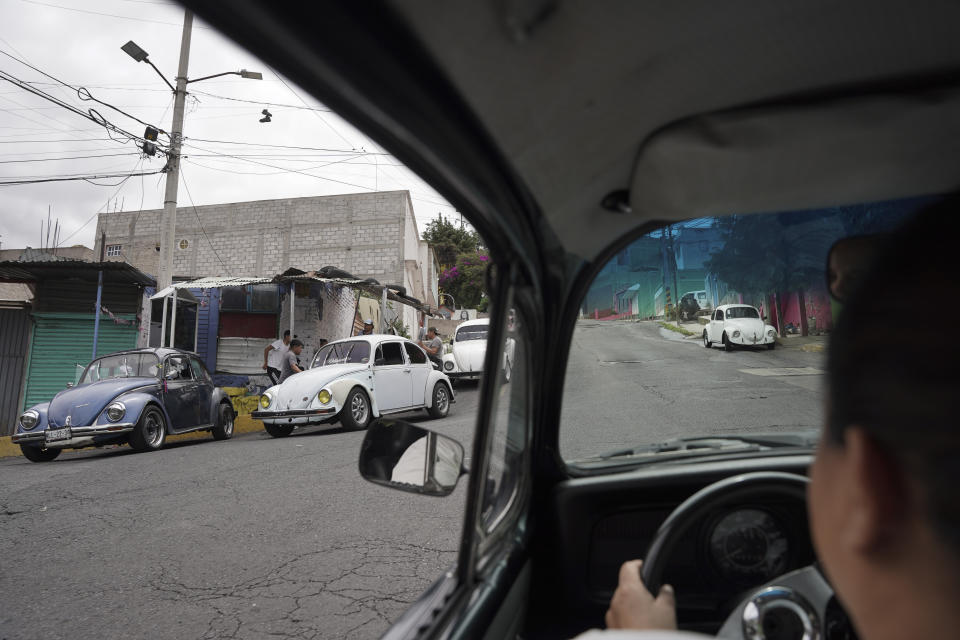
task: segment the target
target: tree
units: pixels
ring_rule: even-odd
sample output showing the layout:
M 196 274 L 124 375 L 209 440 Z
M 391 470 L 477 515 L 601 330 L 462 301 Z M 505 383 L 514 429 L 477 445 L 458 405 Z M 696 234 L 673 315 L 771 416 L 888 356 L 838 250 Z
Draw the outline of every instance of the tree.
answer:
M 485 270 L 490 261 L 488 255 L 475 251 L 471 253 L 462 253 L 457 257 L 455 265 L 443 271 L 439 278 L 439 286 L 442 293 L 450 294 L 460 308 L 479 308 L 485 299 Z
M 426 230 L 422 233 L 422 237 L 434 250 L 441 266 L 446 269 L 457 263 L 458 257 L 462 254 L 473 254 L 483 247 L 480 237 L 474 230 L 458 226 L 440 216 L 428 223 Z

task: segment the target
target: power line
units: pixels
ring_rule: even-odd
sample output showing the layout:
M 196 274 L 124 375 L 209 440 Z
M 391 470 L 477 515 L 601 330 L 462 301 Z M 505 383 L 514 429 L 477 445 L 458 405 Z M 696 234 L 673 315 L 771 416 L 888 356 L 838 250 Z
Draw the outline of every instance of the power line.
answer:
M 94 159 L 112 157 L 134 155 L 139 155 L 138 153 L 132 152 L 123 152 L 125 153 L 108 154 L 81 156 L 75 156 L 48 158 L 27 159 L 9 160 L 4 160 L 0 161 L 0 164 L 33 163 L 37 162 L 60 161 L 82 159 Z
M 185 176 L 181 167 L 180 177 L 183 182 L 186 191 L 198 223 L 203 234 L 215 256 L 227 273 L 230 273 L 227 267 L 220 257 L 206 232 L 199 215 L 188 186 L 185 179 Z
M 317 151 L 336 152 L 346 154 L 360 153 L 356 148 L 348 149 L 339 149 L 297 146 L 269 144 L 267 143 L 257 143 L 234 141 L 216 140 L 190 137 L 184 139 L 184 145 L 188 145 L 192 141 L 196 141 L 208 143 L 251 146 L 265 148 L 275 148 Z M 378 155 L 389 156 L 389 153 L 371 152 L 363 151 L 363 155 Z
M 155 170 L 157 171 L 139 173 L 94 175 L 61 177 L 54 177 L 14 180 L 0 180 L 0 186 L 12 186 L 43 183 L 69 181 L 88 181 L 100 179 L 123 178 L 127 179 L 131 177 L 143 175 L 152 175 L 163 172 L 163 170 Z M 108 185 L 99 185 L 103 187 Z
M 218 99 L 245 103 L 285 108 L 333 113 L 333 110 L 327 108 L 286 104 L 235 98 L 211 93 L 193 89 L 192 93 Z
M 288 169 L 283 169 L 273 172 L 246 172 L 213 167 L 192 161 L 193 164 L 209 169 L 242 175 L 258 175 L 265 176 L 282 174 L 291 171 Z M 304 171 L 317 169 L 340 163 L 348 163 L 351 158 L 338 160 L 325 163 L 311 167 L 305 167 L 299 171 Z M 237 156 L 237 160 L 246 161 L 246 158 Z
M 316 110 L 312 112 L 329 128 L 346 143 L 352 147 L 354 147 L 353 143 L 349 140 L 321 116 Z M 295 97 L 309 107 L 310 105 L 287 83 L 281 75 L 271 68 L 271 70 L 278 79 Z
M 21 0 L 21 2 L 65 10 L 95 15 L 155 24 L 181 27 L 181 24 L 169 22 L 120 15 L 81 9 L 43 2 L 36 0 Z M 196 26 L 193 28 L 210 29 L 210 27 Z

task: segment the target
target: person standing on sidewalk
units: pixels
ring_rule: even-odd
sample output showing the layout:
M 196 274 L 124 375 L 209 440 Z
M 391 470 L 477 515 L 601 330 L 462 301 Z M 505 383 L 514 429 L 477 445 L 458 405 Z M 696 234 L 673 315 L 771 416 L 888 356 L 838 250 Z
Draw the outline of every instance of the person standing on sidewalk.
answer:
M 299 357 L 304 345 L 299 339 L 293 339 L 289 344 L 288 350 L 284 353 L 282 361 L 282 373 L 279 381 L 281 383 L 291 376 L 304 370 L 299 363 Z
M 274 385 L 279 383 L 282 375 L 281 367 L 282 369 L 283 358 L 288 350 L 291 339 L 291 334 L 290 330 L 286 330 L 283 334 L 282 339 L 276 340 L 264 349 L 264 362 L 262 367 L 267 373 Z
M 419 345 L 425 349 L 430 360 L 442 366 L 442 358 L 443 342 L 437 334 L 436 328 L 432 326 L 428 328 L 426 336 L 426 342 L 420 340 Z

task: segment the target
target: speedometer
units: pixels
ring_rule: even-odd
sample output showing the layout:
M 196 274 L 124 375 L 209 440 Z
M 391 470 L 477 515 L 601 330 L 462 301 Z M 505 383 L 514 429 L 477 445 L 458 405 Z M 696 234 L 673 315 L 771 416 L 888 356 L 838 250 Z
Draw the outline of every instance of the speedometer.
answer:
M 785 572 L 788 564 L 789 543 L 786 535 L 777 520 L 763 509 L 742 509 L 725 514 L 714 526 L 709 537 L 710 554 L 724 578 L 741 582 L 758 582 L 768 580 Z

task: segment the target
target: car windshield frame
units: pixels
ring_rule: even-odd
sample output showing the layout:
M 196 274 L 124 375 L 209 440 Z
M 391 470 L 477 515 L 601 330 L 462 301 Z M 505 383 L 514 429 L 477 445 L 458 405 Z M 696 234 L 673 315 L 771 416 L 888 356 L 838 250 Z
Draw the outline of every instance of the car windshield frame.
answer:
M 156 354 L 145 352 L 124 352 L 126 353 L 112 354 L 100 357 L 88 364 L 80 378 L 78 384 L 85 384 L 112 379 L 145 377 L 146 378 L 158 378 L 160 370 L 160 359 Z M 117 369 L 116 375 L 99 376 L 103 361 L 117 361 L 111 366 Z M 95 369 L 98 373 L 96 380 L 88 377 Z M 137 358 L 138 362 L 134 365 L 130 360 L 131 357 Z M 149 366 L 154 366 L 154 373 L 149 373 Z M 152 361 L 148 360 L 148 356 Z
M 368 364 L 371 350 L 369 341 L 363 340 L 349 340 L 340 342 L 330 343 L 321 348 L 315 355 L 310 368 L 316 368 L 338 364 Z
M 489 325 L 485 324 L 480 325 L 474 325 L 458 328 L 455 335 L 455 342 L 460 342 L 480 340 L 487 340 L 489 329 Z

